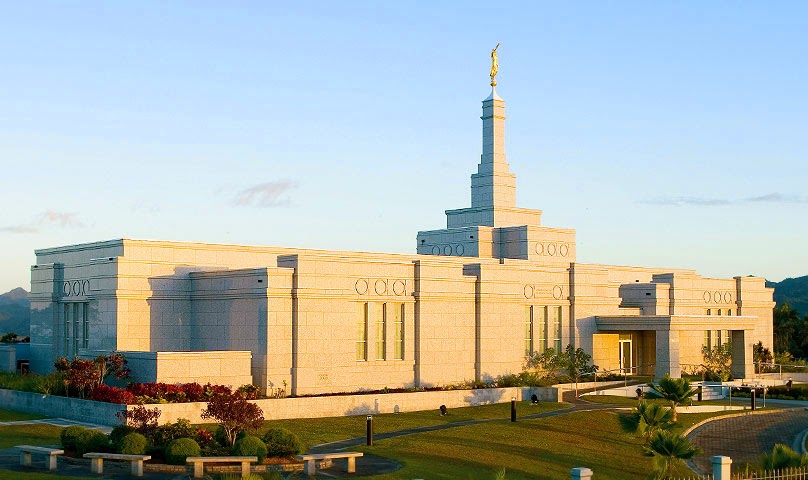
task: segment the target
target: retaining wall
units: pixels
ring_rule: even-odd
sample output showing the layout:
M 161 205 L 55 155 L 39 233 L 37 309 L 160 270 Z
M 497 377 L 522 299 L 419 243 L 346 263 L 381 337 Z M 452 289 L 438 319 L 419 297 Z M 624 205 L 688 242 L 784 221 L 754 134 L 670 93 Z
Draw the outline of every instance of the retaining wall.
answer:
M 551 387 L 538 387 L 532 388 L 512 387 L 484 389 L 355 395 L 346 395 L 322 397 L 302 397 L 254 400 L 262 409 L 267 420 L 298 418 L 311 418 L 405 412 L 436 409 L 441 405 L 452 408 L 509 402 L 514 397 L 518 401 L 529 400 L 534 393 L 541 401 L 558 402 L 563 388 Z M 136 407 L 79 399 L 0 389 L 0 408 L 20 411 L 104 425 L 115 425 L 121 422 L 114 415 L 125 408 L 130 410 Z M 151 409 L 156 407 L 161 410 L 160 424 L 175 421 L 179 418 L 185 418 L 194 423 L 211 422 L 201 418 L 201 413 L 207 404 L 203 402 L 145 405 Z

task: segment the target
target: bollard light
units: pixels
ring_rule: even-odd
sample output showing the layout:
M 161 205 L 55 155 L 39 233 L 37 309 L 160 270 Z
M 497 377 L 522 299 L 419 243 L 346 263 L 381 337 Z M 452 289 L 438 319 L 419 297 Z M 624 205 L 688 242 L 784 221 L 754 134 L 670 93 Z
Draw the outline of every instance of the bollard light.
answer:
M 369 447 L 373 445 L 373 419 L 372 415 L 367 415 L 366 436 L 366 443 Z
M 516 397 L 512 397 L 511 400 L 511 422 L 516 422 Z

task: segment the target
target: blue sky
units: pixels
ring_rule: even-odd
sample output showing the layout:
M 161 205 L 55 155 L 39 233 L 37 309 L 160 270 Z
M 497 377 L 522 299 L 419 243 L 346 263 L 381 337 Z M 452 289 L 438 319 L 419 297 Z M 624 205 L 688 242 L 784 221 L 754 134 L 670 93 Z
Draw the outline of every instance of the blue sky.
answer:
M 470 205 L 469 178 L 480 158 L 480 101 L 488 95 L 489 50 L 500 41 L 498 91 L 507 103 L 507 154 L 517 181 L 517 202 L 522 207 L 542 209 L 544 225 L 577 228 L 579 262 L 693 268 L 707 276 L 759 275 L 774 280 L 808 274 L 808 93 L 808 3 L 794 2 L 143 2 L 12 2 L 4 5 L 0 26 L 0 185 L 4 207 L 0 214 L 0 292 L 28 284 L 34 249 L 120 237 L 413 253 L 417 231 L 444 227 L 444 210 Z

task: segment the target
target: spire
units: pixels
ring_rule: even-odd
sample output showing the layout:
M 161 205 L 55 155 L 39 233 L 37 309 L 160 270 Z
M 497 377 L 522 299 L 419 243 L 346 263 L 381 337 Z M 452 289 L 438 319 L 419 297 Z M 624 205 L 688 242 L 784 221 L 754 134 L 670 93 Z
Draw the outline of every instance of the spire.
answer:
M 510 172 L 506 158 L 504 145 L 505 131 L 505 102 L 496 92 L 496 82 L 495 77 L 498 71 L 497 51 L 498 45 L 491 53 L 492 64 L 490 73 L 491 81 L 491 93 L 483 102 L 482 154 L 477 173 L 472 175 L 471 196 L 471 208 L 486 207 L 515 207 L 515 175 Z

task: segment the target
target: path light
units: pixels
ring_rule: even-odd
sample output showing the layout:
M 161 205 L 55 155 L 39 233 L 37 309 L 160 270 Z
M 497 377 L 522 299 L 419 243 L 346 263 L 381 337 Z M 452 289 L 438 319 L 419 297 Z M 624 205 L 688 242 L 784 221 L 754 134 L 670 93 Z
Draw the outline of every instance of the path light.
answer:
M 369 447 L 373 445 L 373 416 L 371 415 L 367 415 L 366 438 L 366 443 Z
M 512 397 L 511 400 L 511 422 L 516 422 L 516 397 Z
M 441 416 L 444 416 L 448 414 L 447 408 L 445 405 L 441 405 L 439 408 Z

